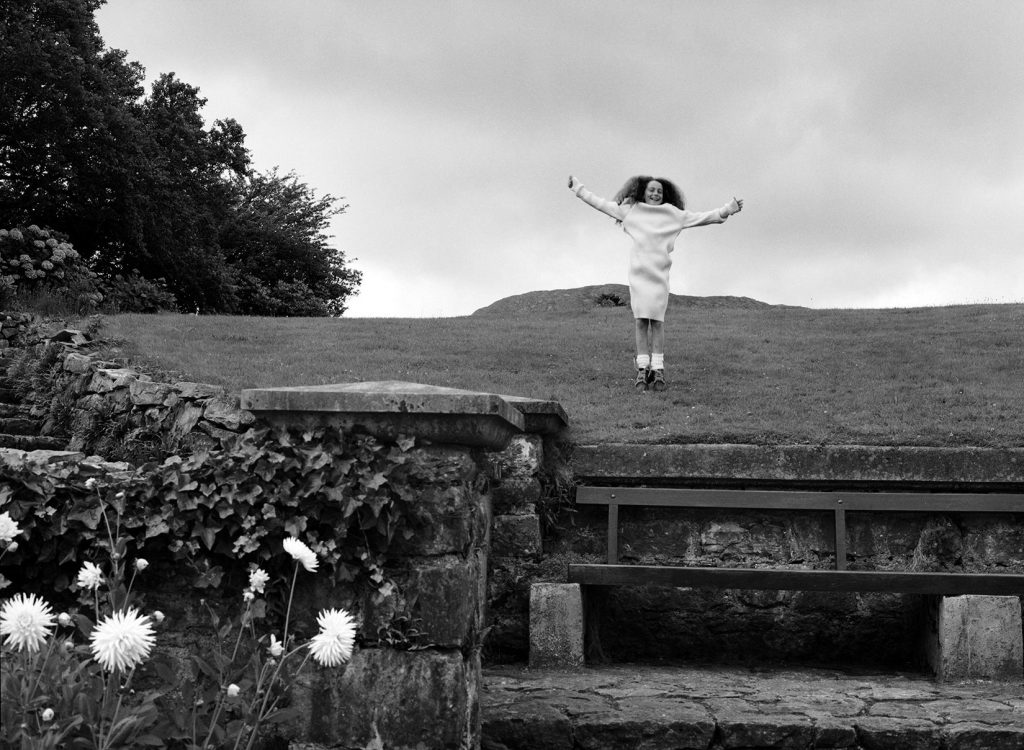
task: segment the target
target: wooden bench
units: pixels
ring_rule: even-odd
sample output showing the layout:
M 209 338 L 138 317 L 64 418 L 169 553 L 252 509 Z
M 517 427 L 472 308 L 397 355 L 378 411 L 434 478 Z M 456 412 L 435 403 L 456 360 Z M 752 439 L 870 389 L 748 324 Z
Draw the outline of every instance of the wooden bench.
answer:
M 1024 595 L 1024 574 L 849 570 L 847 561 L 846 514 L 853 512 L 1024 513 L 1024 494 L 971 493 L 875 492 L 693 489 L 667 489 L 578 486 L 576 500 L 578 505 L 605 505 L 608 510 L 607 564 L 569 564 L 567 582 L 595 586 L 656 585 L 675 587 L 704 588 L 880 592 L 952 596 L 966 594 L 995 595 Z M 834 570 L 761 568 L 618 565 L 618 514 L 621 506 L 809 511 L 831 511 L 834 527 L 836 565 Z
M 607 564 L 569 564 L 567 586 L 574 587 L 580 601 L 582 633 L 565 632 L 564 651 L 592 661 L 605 661 L 599 631 L 597 614 L 610 586 L 659 586 L 701 589 L 749 589 L 842 592 L 881 592 L 935 596 L 931 611 L 936 615 L 923 634 L 926 661 L 940 679 L 996 678 L 1019 680 L 1024 666 L 1024 642 L 1021 635 L 1022 607 L 1010 597 L 1024 596 L 1024 575 L 1012 573 L 917 572 L 893 570 L 849 570 L 847 556 L 847 514 L 864 512 L 979 513 L 1024 513 L 1024 495 L 1001 492 L 869 492 L 782 490 L 669 489 L 580 486 L 577 490 L 577 504 L 608 506 Z M 778 567 L 702 567 L 618 564 L 619 510 L 621 506 L 827 512 L 832 518 L 836 564 L 831 570 Z M 978 629 L 976 614 L 983 609 L 989 619 Z M 954 597 L 966 594 L 981 595 L 968 601 Z M 574 594 L 567 587 L 564 594 L 570 602 Z M 962 649 L 968 650 L 970 658 L 963 658 Z

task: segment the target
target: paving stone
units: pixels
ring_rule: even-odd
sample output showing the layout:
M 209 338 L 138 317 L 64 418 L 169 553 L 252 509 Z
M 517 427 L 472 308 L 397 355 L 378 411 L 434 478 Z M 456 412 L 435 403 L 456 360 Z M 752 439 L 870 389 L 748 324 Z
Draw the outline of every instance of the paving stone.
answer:
M 760 713 L 729 713 L 716 715 L 720 741 L 723 748 L 732 748 L 741 749 L 757 747 L 792 748 L 806 748 L 812 745 L 816 732 L 813 722 L 806 716 L 798 714 L 787 714 L 767 715 Z
M 1024 745 L 1024 716 L 1022 716 L 1020 725 L 1015 729 L 1011 727 L 995 727 L 980 723 L 972 722 L 966 722 L 949 725 L 943 728 L 942 733 L 944 747 L 954 750 L 1020 750 Z
M 482 717 L 482 731 L 485 736 L 510 748 L 530 747 L 539 750 L 573 750 L 572 728 L 571 723 L 565 714 L 546 702 L 538 700 L 518 701 L 514 706 L 503 706 L 491 704 Z
M 561 717 L 568 721 L 577 749 L 625 750 L 693 747 L 705 750 L 765 750 L 769 748 L 824 748 L 866 750 L 1024 750 L 1024 685 L 987 681 L 941 684 L 924 675 L 852 675 L 830 670 L 777 670 L 647 665 L 608 665 L 575 670 L 529 669 L 513 666 L 484 670 L 482 702 L 485 746 L 490 737 L 487 727 L 491 714 L 515 729 L 494 737 L 494 750 L 524 750 L 542 745 L 531 744 L 530 736 L 545 737 L 547 729 L 530 735 L 528 711 L 537 710 L 543 721 L 564 728 Z
M 941 746 L 941 730 L 937 725 L 929 721 L 913 720 L 902 720 L 896 721 L 891 718 L 875 717 L 868 717 L 857 720 L 856 727 L 859 743 L 867 750 L 939 750 Z

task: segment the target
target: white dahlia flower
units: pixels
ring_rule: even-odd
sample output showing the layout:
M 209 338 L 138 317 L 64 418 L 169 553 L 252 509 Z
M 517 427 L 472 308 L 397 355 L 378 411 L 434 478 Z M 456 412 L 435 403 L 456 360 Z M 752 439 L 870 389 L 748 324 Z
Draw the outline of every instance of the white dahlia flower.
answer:
M 309 646 L 311 654 L 316 661 L 323 666 L 332 667 L 340 665 L 351 657 L 356 631 L 352 617 L 345 610 L 335 609 L 324 609 L 318 616 L 317 621 L 320 626 L 320 632 L 310 640 Z
M 6 644 L 19 650 L 38 651 L 55 626 L 55 616 L 49 605 L 43 600 L 33 595 L 18 594 L 4 604 L 0 612 L 0 635 L 6 636 Z
M 315 553 L 303 542 L 293 537 L 289 537 L 284 540 L 283 545 L 286 552 L 303 565 L 306 570 L 310 572 L 315 572 L 318 566 L 318 560 Z
M 140 615 L 137 609 L 131 608 L 116 612 L 102 620 L 93 630 L 90 636 L 92 652 L 97 661 L 108 671 L 122 670 L 127 671 L 141 663 L 149 654 L 155 643 L 154 629 L 148 617 Z
M 76 579 L 78 585 L 83 588 L 95 590 L 103 583 L 104 579 L 101 569 L 95 564 L 91 562 L 85 562 Z
M 0 516 L 0 541 L 6 543 L 10 543 L 14 537 L 21 533 L 21 530 L 17 523 L 12 519 L 9 512 L 5 511 Z
M 249 580 L 250 588 L 253 592 L 263 594 L 266 583 L 269 581 L 269 575 L 261 568 L 257 567 L 250 571 Z

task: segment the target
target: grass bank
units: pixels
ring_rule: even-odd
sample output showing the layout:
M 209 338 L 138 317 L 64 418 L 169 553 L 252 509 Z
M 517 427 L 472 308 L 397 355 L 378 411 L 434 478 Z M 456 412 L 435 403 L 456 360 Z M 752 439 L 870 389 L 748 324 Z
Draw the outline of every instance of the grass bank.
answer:
M 816 310 L 772 307 L 749 309 L 691 307 L 673 311 L 667 326 L 667 392 L 638 394 L 631 391 L 632 319 L 627 307 L 597 307 L 574 314 L 484 315 L 442 319 L 293 319 L 176 315 L 121 315 L 105 318 L 102 335 L 119 342 L 120 355 L 149 367 L 234 389 L 377 380 L 402 380 L 560 401 L 569 415 L 575 442 L 685 443 L 702 442 L 1021 446 L 1024 409 L 1024 304 L 888 310 Z

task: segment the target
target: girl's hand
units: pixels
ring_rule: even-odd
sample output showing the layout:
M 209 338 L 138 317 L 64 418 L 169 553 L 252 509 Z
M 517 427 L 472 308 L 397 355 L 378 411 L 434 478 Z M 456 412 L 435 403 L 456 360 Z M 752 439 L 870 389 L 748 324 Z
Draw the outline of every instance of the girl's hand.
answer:
M 570 175 L 568 181 L 568 185 L 569 189 L 574 189 L 574 185 L 575 179 L 572 175 Z
M 742 199 L 738 199 L 734 197 L 733 202 L 736 207 L 733 213 L 737 213 L 741 211 L 743 206 L 744 201 Z

